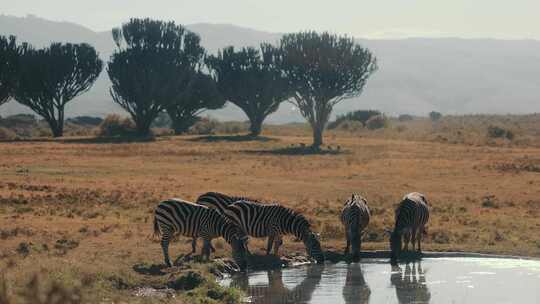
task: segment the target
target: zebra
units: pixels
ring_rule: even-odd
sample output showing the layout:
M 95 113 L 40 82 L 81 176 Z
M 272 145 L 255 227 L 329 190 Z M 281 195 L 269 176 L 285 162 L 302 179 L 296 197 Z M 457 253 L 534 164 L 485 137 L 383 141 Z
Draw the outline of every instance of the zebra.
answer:
M 370 211 L 368 205 L 367 200 L 358 194 L 352 194 L 351 198 L 346 201 L 342 210 L 340 218 L 346 233 L 346 240 L 347 242 L 344 254 L 349 255 L 349 250 L 352 244 L 353 260 L 357 260 L 359 257 L 361 246 L 361 237 L 364 229 L 368 226 L 370 219 Z
M 364 277 L 363 272 L 359 263 L 355 263 L 353 264 L 349 264 L 347 268 L 345 283 L 342 290 L 342 293 L 345 304 L 368 304 L 370 300 L 371 291 L 369 286 L 368 286 Z
M 413 251 L 416 240 L 418 240 L 418 252 L 421 252 L 421 239 L 426 230 L 425 225 L 427 224 L 429 217 L 429 208 L 428 203 L 424 195 L 416 192 L 405 195 L 395 212 L 395 225 L 393 231 L 389 231 L 390 235 L 391 263 L 395 264 L 402 249 L 402 236 L 405 240 L 405 250 L 408 250 L 408 244 L 411 237 L 412 239 Z
M 260 203 L 258 201 L 250 198 L 237 196 L 230 196 L 222 193 L 216 192 L 208 192 L 199 196 L 196 201 L 196 204 L 202 205 L 214 209 L 220 213 L 226 216 L 225 210 L 227 206 L 237 201 L 244 200 Z M 197 237 L 194 237 L 192 241 L 192 253 L 196 252 Z M 212 252 L 216 251 L 215 250 L 211 243 L 209 245 Z
M 272 245 L 274 245 L 274 255 L 278 254 L 279 247 L 282 243 L 282 235 L 287 234 L 293 234 L 304 243 L 307 253 L 319 263 L 324 263 L 324 256 L 317 235 L 311 231 L 309 223 L 304 216 L 290 209 L 277 204 L 260 204 L 253 202 L 242 200 L 229 205 L 225 211 L 230 218 L 240 225 L 249 236 L 256 237 L 268 237 L 268 243 L 266 253 L 268 255 L 272 249 Z
M 201 237 L 204 241 L 202 254 L 208 261 L 210 254 L 210 243 L 212 239 L 221 236 L 231 245 L 233 258 L 241 269 L 245 269 L 247 264 L 245 244 L 247 239 L 246 235 L 240 227 L 230 220 L 215 210 L 186 201 L 179 199 L 170 199 L 162 202 L 155 208 L 154 215 L 154 232 L 157 236 L 161 235 L 161 244 L 166 265 L 172 267 L 168 251 L 169 241 L 174 234 L 179 234 L 190 237 Z
M 317 289 L 322 279 L 322 275 L 324 270 L 324 265 L 312 265 L 306 268 L 306 273 L 301 282 L 292 288 L 288 287 L 283 280 L 283 273 L 282 269 L 278 269 L 268 270 L 266 275 L 268 281 L 268 285 L 264 285 L 257 282 L 251 285 L 247 276 L 236 276 L 232 278 L 231 287 L 241 288 L 249 297 L 251 303 L 308 303 L 311 301 L 313 294 Z
M 391 285 L 395 287 L 396 295 L 399 303 L 429 303 L 431 299 L 431 294 L 429 287 L 426 283 L 425 273 L 422 268 L 420 261 L 412 263 L 412 268 L 409 263 L 407 263 L 404 270 L 398 266 L 392 266 L 391 277 L 390 279 Z

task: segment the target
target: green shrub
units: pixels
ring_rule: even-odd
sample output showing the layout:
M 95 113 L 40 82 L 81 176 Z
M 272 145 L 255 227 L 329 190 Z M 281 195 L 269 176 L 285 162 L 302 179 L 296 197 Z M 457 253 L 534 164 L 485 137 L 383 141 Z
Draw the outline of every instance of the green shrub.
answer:
M 335 121 L 334 121 L 330 123 L 329 122 L 328 129 L 334 129 L 338 127 L 342 122 L 347 121 L 356 121 L 360 122 L 365 127 L 367 122 L 371 117 L 383 114 L 379 111 L 375 110 L 356 110 L 358 111 L 349 112 L 343 115 L 338 115 Z
M 111 114 L 113 115 L 108 115 L 105 119 L 99 126 L 98 136 L 107 137 L 116 137 L 133 136 L 136 132 L 136 127 L 132 120 L 128 118 L 123 118 L 116 114 Z
M 512 131 L 498 126 L 490 125 L 487 129 L 487 134 L 488 138 L 504 138 L 510 140 L 514 139 L 514 134 Z
M 371 117 L 366 123 L 366 127 L 371 130 L 379 129 L 387 127 L 388 123 L 388 122 L 387 118 L 383 115 L 378 115 Z

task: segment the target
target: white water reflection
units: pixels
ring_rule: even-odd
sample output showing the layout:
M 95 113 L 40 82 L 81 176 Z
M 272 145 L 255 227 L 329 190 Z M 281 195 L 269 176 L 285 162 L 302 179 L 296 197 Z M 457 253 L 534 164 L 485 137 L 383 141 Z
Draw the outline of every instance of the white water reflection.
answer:
M 540 304 L 540 261 L 529 261 L 483 258 L 479 259 L 459 258 L 426 258 L 420 262 L 401 264 L 397 267 L 392 267 L 384 260 L 366 260 L 359 264 L 349 264 L 342 263 L 310 266 L 302 268 L 255 272 L 224 281 L 224 285 L 234 285 L 244 289 L 252 298 L 252 303 L 319 303 L 323 304 L 356 303 L 531 303 Z

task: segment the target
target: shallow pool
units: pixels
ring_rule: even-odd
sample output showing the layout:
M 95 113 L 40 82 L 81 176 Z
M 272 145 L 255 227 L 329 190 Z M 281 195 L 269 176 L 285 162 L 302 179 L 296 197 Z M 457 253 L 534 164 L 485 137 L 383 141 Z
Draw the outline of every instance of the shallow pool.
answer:
M 279 270 L 250 272 L 244 275 L 237 275 L 222 281 L 222 285 L 239 287 L 247 292 L 251 303 L 316 303 L 327 304 L 350 303 L 500 303 L 540 303 L 540 261 L 528 260 L 484 258 L 425 258 L 419 261 L 393 267 L 385 260 L 365 260 L 360 263 L 348 264 L 344 263 L 319 265 Z

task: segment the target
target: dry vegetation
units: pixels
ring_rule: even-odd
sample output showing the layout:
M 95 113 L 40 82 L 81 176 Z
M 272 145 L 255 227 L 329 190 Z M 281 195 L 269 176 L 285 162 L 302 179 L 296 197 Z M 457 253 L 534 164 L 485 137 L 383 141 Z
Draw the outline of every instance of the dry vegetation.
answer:
M 342 250 L 344 246 L 343 233 L 338 217 L 342 203 L 354 190 L 368 199 L 374 217 L 365 236 L 364 249 L 384 249 L 389 246 L 382 230 L 392 225 L 394 206 L 406 192 L 419 191 L 426 194 L 433 208 L 424 250 L 456 250 L 540 256 L 540 153 L 537 115 L 504 126 L 514 128 L 514 140 L 486 138 L 486 127 L 495 123 L 474 118 L 469 131 L 455 127 L 463 123 L 458 118 L 444 118 L 435 123 L 425 120 L 391 123 L 389 128 L 373 131 L 361 129 L 353 131 L 333 130 L 326 135 L 325 154 L 304 154 L 301 147 L 312 142 L 305 125 L 269 126 L 261 140 L 247 141 L 241 136 L 198 136 L 158 137 L 155 141 L 136 143 L 113 143 L 91 138 L 69 138 L 52 141 L 16 142 L 0 143 L 0 269 L 5 277 L 4 285 L 0 281 L 0 303 L 7 292 L 10 298 L 39 304 L 27 294 L 45 298 L 51 294 L 66 297 L 65 303 L 76 303 L 81 298 L 86 302 L 142 302 L 157 301 L 197 302 L 210 295 L 217 301 L 232 303 L 240 298 L 234 291 L 220 289 L 204 277 L 209 264 L 189 264 L 179 271 L 157 276 L 162 259 L 159 243 L 150 238 L 152 209 L 162 198 L 179 197 L 192 200 L 202 193 L 211 190 L 280 202 L 305 213 L 323 237 L 324 247 L 330 250 Z M 204 282 L 199 288 L 178 293 L 166 293 L 161 297 L 135 297 L 136 288 L 147 286 L 168 286 L 201 273 Z M 182 238 L 170 248 L 173 256 L 188 252 L 191 246 Z M 303 252 L 301 244 L 288 237 L 282 249 L 284 253 Z M 217 241 L 217 256 L 227 256 L 228 246 L 223 241 Z M 262 241 L 253 241 L 252 251 L 265 247 Z M 404 124 L 405 130 L 396 130 Z

